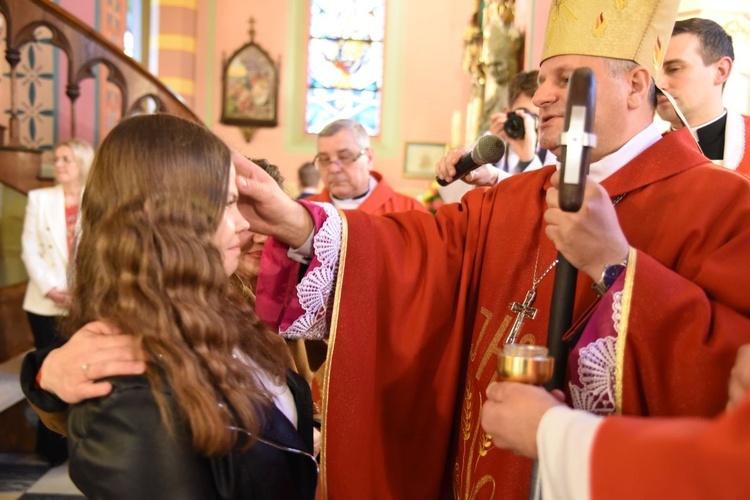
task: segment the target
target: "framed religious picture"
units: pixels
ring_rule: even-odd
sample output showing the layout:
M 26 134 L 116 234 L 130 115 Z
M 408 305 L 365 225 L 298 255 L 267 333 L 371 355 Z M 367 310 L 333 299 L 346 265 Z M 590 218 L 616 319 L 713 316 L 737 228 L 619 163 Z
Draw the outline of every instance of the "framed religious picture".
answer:
M 278 66 L 270 57 L 266 51 L 253 41 L 254 32 L 251 28 L 251 41 L 236 51 L 224 63 L 221 123 L 246 127 L 272 127 L 278 124 L 277 114 L 278 102 Z
M 447 143 L 407 142 L 405 146 L 404 177 L 431 178 L 435 176 L 435 164 L 447 153 Z

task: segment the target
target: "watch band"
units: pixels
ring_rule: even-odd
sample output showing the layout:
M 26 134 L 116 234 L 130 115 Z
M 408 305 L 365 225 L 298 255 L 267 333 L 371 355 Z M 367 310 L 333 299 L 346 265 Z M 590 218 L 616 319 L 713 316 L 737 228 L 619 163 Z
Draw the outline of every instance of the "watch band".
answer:
M 605 266 L 599 281 L 595 282 L 592 286 L 597 293 L 601 296 L 603 296 L 617 279 L 625 270 L 628 262 L 627 256 L 622 262 Z

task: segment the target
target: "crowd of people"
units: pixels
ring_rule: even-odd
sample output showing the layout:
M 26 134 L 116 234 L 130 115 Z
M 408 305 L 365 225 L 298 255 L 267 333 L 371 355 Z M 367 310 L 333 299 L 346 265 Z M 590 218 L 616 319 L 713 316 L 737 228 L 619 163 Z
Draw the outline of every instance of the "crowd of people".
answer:
M 69 436 L 71 479 L 90 498 L 526 498 L 532 485 L 533 459 L 538 460 L 543 498 L 742 498 L 749 493 L 750 437 L 745 425 L 750 411 L 750 297 L 742 291 L 750 279 L 750 184 L 743 154 L 749 119 L 725 108 L 720 98 L 734 58 L 731 37 L 715 22 L 697 18 L 675 22 L 679 0 L 653 0 L 620 4 L 596 0 L 576 7 L 577 24 L 550 15 L 539 71 L 521 72 L 509 83 L 509 105 L 491 117 L 488 133 L 500 136 L 510 147 L 500 164 L 480 167 L 462 181 L 482 187 L 430 214 L 414 199 L 397 193 L 374 168 L 375 153 L 364 127 L 351 119 L 336 120 L 319 132 L 315 159 L 299 168 L 300 198 L 288 197 L 276 166 L 235 153 L 206 128 L 166 114 L 123 119 L 100 144 L 87 178 L 85 167 L 58 171 L 57 205 L 64 197 L 67 234 L 54 258 L 63 271 L 30 273 L 39 297 L 52 302 L 47 310 L 28 308 L 30 321 L 67 312 L 61 331 L 41 342 L 24 360 L 21 386 L 48 428 Z M 495 361 L 507 343 L 546 345 L 555 272 L 561 255 L 579 271 L 573 306 L 573 325 L 563 339 L 568 356 L 563 392 L 498 379 Z M 571 213 L 560 208 L 558 167 L 571 72 L 589 67 L 597 81 L 594 135 L 581 209 Z M 464 148 L 449 152 L 436 166 L 437 177 L 453 182 Z M 58 164 L 84 157 L 70 142 L 57 148 Z M 40 195 L 27 214 L 28 233 L 39 232 Z M 591 30 L 584 20 L 607 19 L 606 29 Z M 24 230 L 24 254 L 40 247 Z M 672 128 L 663 134 L 653 121 L 657 112 Z M 73 255 L 69 289 L 64 276 L 68 254 Z

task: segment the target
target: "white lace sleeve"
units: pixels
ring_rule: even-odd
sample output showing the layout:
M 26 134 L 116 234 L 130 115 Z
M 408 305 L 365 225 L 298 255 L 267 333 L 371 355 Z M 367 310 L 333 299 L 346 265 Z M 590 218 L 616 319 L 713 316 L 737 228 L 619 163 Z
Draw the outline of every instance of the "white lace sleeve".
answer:
M 334 284 L 338 267 L 342 236 L 342 220 L 337 210 L 330 203 L 315 203 L 324 209 L 327 218 L 313 239 L 313 261 L 311 265 L 311 270 L 306 273 L 296 288 L 298 300 L 304 312 L 287 329 L 279 331 L 282 336 L 293 339 L 302 338 L 310 340 L 318 340 L 326 338 L 329 330 L 327 319 L 327 312 L 333 297 Z
M 619 291 L 614 293 L 612 307 L 612 331 L 616 334 L 601 338 L 590 344 L 580 349 L 578 364 L 578 379 L 581 385 L 569 381 L 569 386 L 573 407 L 601 416 L 613 415 L 616 411 L 616 382 L 618 334 L 620 330 L 623 292 Z

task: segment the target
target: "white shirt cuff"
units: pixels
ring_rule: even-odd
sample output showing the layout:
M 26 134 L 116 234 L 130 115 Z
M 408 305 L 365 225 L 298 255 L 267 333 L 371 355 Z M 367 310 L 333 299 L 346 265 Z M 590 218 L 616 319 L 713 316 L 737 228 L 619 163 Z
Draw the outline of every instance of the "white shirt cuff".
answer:
M 314 229 L 310 234 L 306 240 L 300 247 L 296 248 L 289 248 L 287 255 L 289 258 L 304 265 L 308 265 L 311 261 L 312 252 L 313 238 L 315 233 Z
M 594 437 L 604 418 L 579 410 L 574 410 L 564 406 L 556 406 L 547 411 L 541 419 L 537 432 L 537 445 L 539 457 L 539 468 L 542 487 L 542 497 L 546 500 L 587 500 L 591 499 L 590 474 L 590 459 Z
M 497 177 L 495 183 L 495 185 L 499 184 L 502 181 L 512 176 L 512 174 L 503 170 L 499 168 L 495 167 L 497 170 Z

